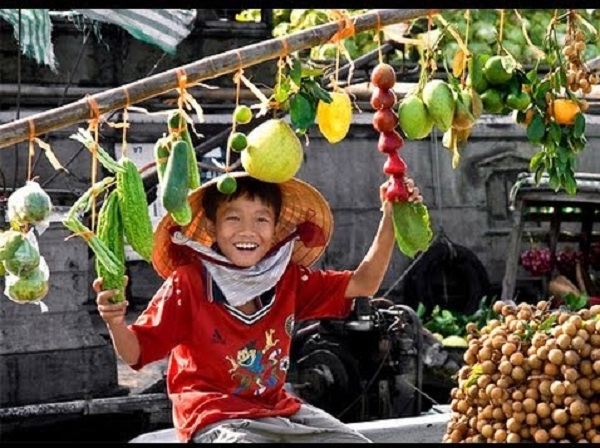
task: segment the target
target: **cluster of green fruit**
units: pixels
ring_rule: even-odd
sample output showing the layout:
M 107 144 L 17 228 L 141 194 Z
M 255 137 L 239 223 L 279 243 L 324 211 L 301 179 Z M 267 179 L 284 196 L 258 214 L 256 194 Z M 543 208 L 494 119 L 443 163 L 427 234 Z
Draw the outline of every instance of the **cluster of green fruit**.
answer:
M 514 110 L 523 111 L 527 109 L 531 103 L 530 95 L 523 89 L 524 73 L 518 68 L 517 63 L 511 56 L 507 55 L 474 54 L 469 60 L 469 74 L 467 78 L 467 86 L 471 86 L 480 96 L 484 111 L 490 113 L 508 114 Z
M 406 137 L 412 140 L 426 138 L 431 132 L 435 124 L 441 132 L 446 132 L 453 128 L 461 130 L 470 129 L 482 112 L 481 102 L 479 96 L 475 90 L 469 87 L 464 88 L 438 79 L 433 79 L 425 84 L 422 89 L 418 88 L 406 96 L 400 104 L 398 110 L 399 124 Z
M 11 224 L 11 229 L 4 231 L 0 230 L 0 275 L 5 276 L 5 295 L 15 303 L 39 303 L 47 294 L 49 290 L 49 271 L 46 261 L 40 253 L 38 243 L 32 225 L 42 229 L 47 225 L 52 209 L 51 199 L 36 181 L 28 181 L 26 185 L 16 190 L 8 198 L 8 217 Z
M 240 153 L 248 147 L 248 142 L 247 135 L 242 132 L 234 130 L 229 136 L 227 144 L 230 149 L 236 152 Z M 223 176 L 221 176 L 217 183 L 217 190 L 223 194 L 229 195 L 234 193 L 237 188 L 237 183 L 235 178 L 227 173 Z M 253 116 L 251 109 L 245 105 L 238 105 L 234 110 L 232 118 L 234 124 L 247 124 L 252 120 Z
M 465 17 L 465 10 L 453 9 L 441 10 L 441 14 L 447 22 L 452 24 L 461 36 L 465 36 L 468 30 L 468 50 L 474 54 L 494 54 L 497 50 L 500 26 L 500 12 L 495 9 L 470 9 L 470 25 L 468 29 Z M 528 43 L 525 38 L 521 21 L 515 11 L 505 10 L 502 31 L 501 46 L 523 64 L 535 64 L 539 57 L 534 50 Z M 518 11 L 525 24 L 528 36 L 533 44 L 541 49 L 550 22 L 553 18 L 555 9 L 522 9 Z M 456 52 L 460 49 L 459 45 L 451 35 L 447 34 L 441 39 L 439 47 L 439 56 L 445 58 L 447 64 L 451 64 Z M 577 10 L 595 29 L 599 29 L 600 23 L 600 10 Z M 596 38 L 590 34 L 593 39 L 587 46 L 583 56 L 588 60 L 600 55 L 600 44 Z M 556 26 L 557 38 L 562 42 L 566 34 L 566 26 L 564 22 L 558 22 Z
M 264 182 L 277 183 L 283 183 L 293 178 L 300 168 L 304 157 L 302 145 L 298 137 L 290 125 L 280 118 L 273 118 L 265 121 L 251 130 L 247 135 L 236 132 L 230 135 L 228 143 L 233 150 L 240 152 L 241 164 L 247 174 L 254 178 Z M 233 194 L 237 188 L 236 177 L 227 172 L 217 179 L 217 189 L 224 194 Z M 250 109 L 245 106 L 239 106 L 234 113 L 234 119 L 236 123 L 243 124 L 250 122 L 252 115 Z

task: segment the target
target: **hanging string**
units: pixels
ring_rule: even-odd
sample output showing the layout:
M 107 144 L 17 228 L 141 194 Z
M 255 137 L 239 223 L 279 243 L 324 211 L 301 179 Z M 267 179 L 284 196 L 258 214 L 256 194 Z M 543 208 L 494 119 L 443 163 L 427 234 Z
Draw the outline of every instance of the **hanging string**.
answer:
M 471 17 L 470 9 L 467 9 L 465 13 L 466 22 L 465 39 L 465 46 L 468 50 L 469 34 L 469 33 Z M 465 65 L 467 65 L 465 61 L 462 71 L 461 82 L 461 84 L 463 88 L 466 84 L 466 71 L 464 68 Z M 470 58 L 473 55 L 469 55 Z M 465 60 L 466 61 L 466 57 Z
M 504 21 L 504 9 L 500 9 L 500 24 L 498 40 L 498 49 L 497 51 L 499 55 L 503 47 L 502 46 L 503 31 Z
M 187 75 L 184 69 L 178 68 L 176 72 L 177 73 L 178 89 L 180 94 L 177 102 L 179 113 L 181 118 L 185 117 L 184 107 L 183 109 L 185 99 L 187 80 Z M 186 126 L 185 119 L 184 123 L 179 122 L 180 128 L 174 130 L 176 133 L 176 137 L 183 131 Z
M 383 62 L 382 42 L 381 33 L 381 18 L 379 14 L 379 11 L 376 11 L 377 24 L 376 29 L 376 39 L 378 43 L 378 55 L 379 63 L 382 64 Z
M 98 159 L 97 155 L 98 139 L 98 135 L 100 115 L 98 105 L 96 101 L 92 97 L 88 96 L 86 99 L 90 107 L 91 115 L 89 122 L 88 130 L 94 134 L 94 144 L 92 147 L 91 184 L 93 185 L 97 182 L 98 168 Z M 92 195 L 92 208 L 91 224 L 90 228 L 93 233 L 96 223 L 96 195 L 95 191 Z
M 241 78 L 243 75 L 243 71 L 240 64 L 240 67 L 237 72 L 234 76 L 234 81 L 236 85 L 236 89 L 235 108 L 239 106 L 240 93 L 241 85 Z M 225 172 L 229 172 L 231 168 L 230 166 L 231 146 L 229 138 L 228 140 L 226 150 L 226 155 Z M 235 118 L 232 122 L 232 126 L 231 135 L 233 135 L 236 131 L 236 121 Z
M 352 59 L 343 44 L 343 40 L 354 35 L 355 31 L 354 23 L 346 13 L 336 9 L 332 9 L 330 13 L 332 17 L 338 20 L 339 30 L 329 40 L 337 45 L 335 68 L 335 77 L 331 78 L 334 90 L 338 89 L 338 76 L 340 61 L 340 53 L 343 52 L 351 67 L 349 73 L 348 80 L 348 84 L 350 84 L 354 66 Z
M 290 52 L 289 51 L 289 46 L 286 38 L 284 37 L 283 37 L 278 40 L 281 42 L 282 46 L 282 51 L 280 55 L 280 58 L 284 58 L 288 56 Z
M 29 139 L 28 163 L 27 178 L 29 182 L 32 178 L 32 172 L 33 160 L 35 153 L 34 145 L 35 139 L 35 126 L 33 120 L 29 119 L 28 121 L 30 134 Z
M 122 157 L 126 157 L 127 135 L 127 128 L 129 127 L 128 118 L 128 109 L 130 106 L 130 96 L 128 91 L 126 87 L 123 88 L 126 98 L 126 103 L 123 112 L 123 121 L 122 144 L 122 149 L 121 153 Z

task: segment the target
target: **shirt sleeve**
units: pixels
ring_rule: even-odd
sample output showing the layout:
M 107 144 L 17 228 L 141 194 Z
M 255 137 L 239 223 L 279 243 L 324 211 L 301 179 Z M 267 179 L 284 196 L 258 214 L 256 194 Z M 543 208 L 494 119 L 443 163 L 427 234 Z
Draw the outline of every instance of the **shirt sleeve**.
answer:
M 348 284 L 354 272 L 347 270 L 342 271 L 326 270 L 312 270 L 309 268 L 299 267 L 299 274 L 296 299 L 296 321 L 327 318 L 345 318 L 350 312 L 353 305 L 353 300 L 345 297 L 345 292 Z
M 189 325 L 190 287 L 187 272 L 181 268 L 168 277 L 153 297 L 147 307 L 133 324 L 128 326 L 137 336 L 141 348 L 140 358 L 137 364 L 130 366 L 137 371 L 149 363 L 163 358 L 168 355 L 171 349 L 183 342 Z

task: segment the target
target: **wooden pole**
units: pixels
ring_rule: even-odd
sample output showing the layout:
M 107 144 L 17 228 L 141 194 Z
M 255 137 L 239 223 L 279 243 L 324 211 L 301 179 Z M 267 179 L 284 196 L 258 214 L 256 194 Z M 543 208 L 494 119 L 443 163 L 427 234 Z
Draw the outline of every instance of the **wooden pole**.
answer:
M 284 37 L 272 39 L 201 59 L 197 61 L 115 88 L 83 98 L 75 102 L 5 124 L 0 126 L 0 149 L 30 139 L 32 128 L 36 136 L 93 118 L 93 106 L 97 104 L 99 115 L 132 105 L 162 94 L 179 86 L 178 73 L 185 73 L 188 84 L 210 79 L 301 50 L 322 44 L 330 40 L 344 23 L 336 21 L 292 34 Z M 353 17 L 355 33 L 421 17 L 438 11 L 423 9 L 382 9 Z

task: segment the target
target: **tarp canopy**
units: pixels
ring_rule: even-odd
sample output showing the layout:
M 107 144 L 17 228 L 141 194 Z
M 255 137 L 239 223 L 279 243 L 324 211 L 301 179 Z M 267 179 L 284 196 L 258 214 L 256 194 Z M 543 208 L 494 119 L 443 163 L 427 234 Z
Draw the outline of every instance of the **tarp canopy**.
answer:
M 121 27 L 137 39 L 160 48 L 167 53 L 174 55 L 178 44 L 188 36 L 194 27 L 196 16 L 196 9 L 78 9 L 57 12 L 46 9 L 0 9 L 0 19 L 4 19 L 13 26 L 15 39 L 20 43 L 21 50 L 27 57 L 31 57 L 40 64 L 49 66 L 55 72 L 57 68 L 51 36 L 53 17 L 69 17 L 82 16 L 92 21 L 112 24 Z

